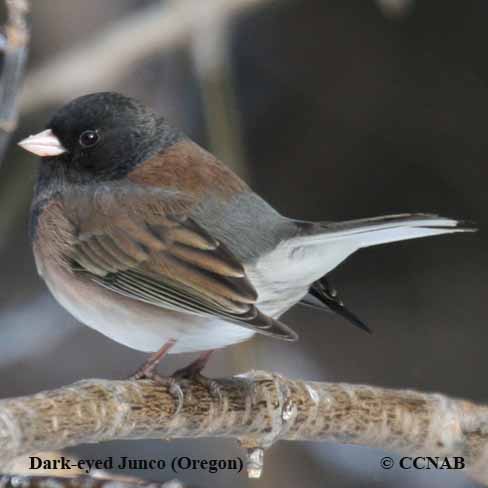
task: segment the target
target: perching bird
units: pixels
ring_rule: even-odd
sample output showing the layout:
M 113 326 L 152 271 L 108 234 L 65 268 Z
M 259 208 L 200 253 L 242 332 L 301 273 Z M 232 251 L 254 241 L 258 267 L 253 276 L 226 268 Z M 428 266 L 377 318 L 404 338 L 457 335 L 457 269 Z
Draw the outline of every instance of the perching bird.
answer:
M 335 223 L 299 221 L 282 216 L 225 165 L 139 102 L 119 94 L 106 92 L 83 96 L 67 104 L 56 113 L 45 130 L 20 142 L 19 146 L 42 157 L 31 213 L 31 234 L 37 268 L 56 300 L 80 321 L 119 342 L 135 349 L 153 353 L 137 375 L 150 376 L 164 353 L 202 351 L 200 358 L 186 372 L 199 373 L 212 350 L 243 341 L 257 333 L 290 341 L 297 340 L 297 333 L 278 319 L 284 312 L 299 302 L 330 309 L 365 329 L 364 324 L 348 311 L 324 277 L 350 255 L 361 248 L 407 239 L 474 230 L 469 224 L 431 214 L 402 214 Z

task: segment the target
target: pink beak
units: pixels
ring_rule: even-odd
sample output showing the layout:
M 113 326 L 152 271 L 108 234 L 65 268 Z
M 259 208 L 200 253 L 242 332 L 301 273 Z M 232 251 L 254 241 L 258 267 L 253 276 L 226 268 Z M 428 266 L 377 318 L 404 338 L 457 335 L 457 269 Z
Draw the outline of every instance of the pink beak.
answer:
M 41 157 L 56 156 L 67 152 L 59 140 L 53 133 L 51 129 L 47 129 L 37 134 L 28 137 L 18 142 L 18 145 L 24 149 Z

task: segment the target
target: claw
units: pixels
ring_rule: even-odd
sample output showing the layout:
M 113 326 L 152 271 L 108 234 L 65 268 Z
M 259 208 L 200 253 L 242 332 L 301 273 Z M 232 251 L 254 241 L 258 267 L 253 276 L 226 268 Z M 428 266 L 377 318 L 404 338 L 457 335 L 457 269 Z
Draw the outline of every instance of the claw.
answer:
M 138 371 L 132 375 L 127 379 L 132 380 L 142 380 L 146 379 L 151 380 L 161 385 L 167 386 L 170 394 L 176 400 L 177 404 L 173 417 L 179 414 L 182 408 L 184 401 L 184 395 L 183 391 L 181 387 L 178 383 L 178 378 L 172 377 L 165 377 L 155 372 L 148 372 Z
M 177 402 L 177 406 L 175 412 L 172 416 L 177 416 L 181 410 L 184 402 L 184 396 L 183 391 L 180 385 L 178 384 L 177 379 L 173 377 L 165 378 L 166 384 L 169 384 L 169 391 L 171 395 L 175 398 Z
M 218 382 L 203 375 L 201 373 L 213 351 L 206 351 L 199 356 L 194 362 L 184 368 L 180 369 L 173 373 L 172 378 L 177 379 L 185 379 L 192 380 L 207 388 L 210 394 L 213 398 L 218 399 L 219 403 L 221 404 L 223 400 L 223 396 Z
M 220 386 L 216 380 L 206 377 L 199 373 L 189 376 L 184 379 L 189 379 L 196 382 L 205 388 L 207 388 L 212 398 L 217 399 L 220 405 L 222 403 L 223 397 Z

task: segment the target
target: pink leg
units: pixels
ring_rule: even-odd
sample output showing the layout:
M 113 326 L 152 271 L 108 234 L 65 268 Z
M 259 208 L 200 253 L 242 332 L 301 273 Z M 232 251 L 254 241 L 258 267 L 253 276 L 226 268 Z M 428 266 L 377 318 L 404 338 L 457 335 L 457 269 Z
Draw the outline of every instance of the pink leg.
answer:
M 208 361 L 214 350 L 209 350 L 204 352 L 194 361 L 187 366 L 183 368 L 176 371 L 172 376 L 180 378 L 194 378 L 201 375 L 202 370 L 204 369 Z
M 172 347 L 176 344 L 176 340 L 171 339 L 163 345 L 159 350 L 151 354 L 144 364 L 130 377 L 136 379 L 150 378 L 154 376 L 154 371 L 157 367 L 159 363 Z

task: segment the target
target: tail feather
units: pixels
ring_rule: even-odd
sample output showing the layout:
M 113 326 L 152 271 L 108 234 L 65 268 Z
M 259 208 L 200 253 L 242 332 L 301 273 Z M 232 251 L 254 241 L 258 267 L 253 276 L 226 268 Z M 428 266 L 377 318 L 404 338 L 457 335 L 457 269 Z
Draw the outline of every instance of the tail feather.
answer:
M 307 227 L 308 235 L 303 235 L 298 239 L 304 239 L 303 244 L 318 244 L 330 241 L 353 240 L 358 249 L 364 247 L 410 239 L 460 232 L 473 232 L 477 230 L 474 224 L 470 222 L 446 218 L 431 214 L 400 214 L 363 219 L 353 220 L 337 223 L 329 222 Z
M 401 214 L 335 223 L 318 223 L 296 222 L 301 232 L 290 244 L 292 248 L 292 255 L 296 254 L 300 259 L 296 260 L 297 265 L 293 268 L 293 260 L 289 261 L 286 271 L 289 275 L 295 274 L 295 281 L 300 281 L 297 277 L 306 276 L 312 282 L 307 293 L 299 303 L 316 308 L 329 310 L 341 316 L 356 326 L 366 331 L 371 332 L 367 325 L 347 308 L 328 282 L 326 275 L 346 258 L 357 250 L 365 247 L 392 242 L 437 235 L 461 232 L 473 232 L 477 230 L 473 223 L 446 218 L 430 214 Z
M 334 313 L 342 317 L 355 326 L 371 334 L 371 330 L 363 321 L 347 308 L 335 289 L 330 284 L 329 280 L 325 277 L 323 277 L 312 284 L 307 295 L 299 302 L 300 304 L 321 310 L 326 310 Z

